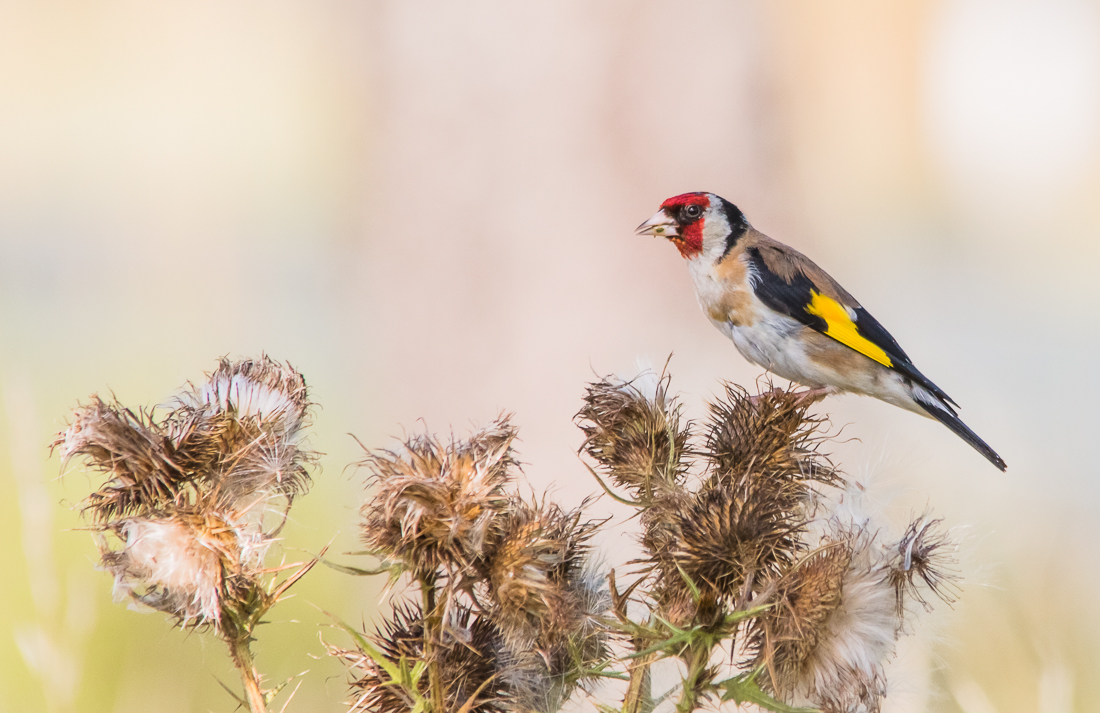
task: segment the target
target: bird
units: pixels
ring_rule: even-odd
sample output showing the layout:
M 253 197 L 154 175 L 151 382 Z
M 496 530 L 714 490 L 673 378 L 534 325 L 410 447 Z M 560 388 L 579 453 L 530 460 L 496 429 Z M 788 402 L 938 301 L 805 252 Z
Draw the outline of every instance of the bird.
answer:
M 657 213 L 637 228 L 637 234 L 668 238 L 686 261 L 702 311 L 747 360 L 784 379 L 808 387 L 804 396 L 814 400 L 842 392 L 869 396 L 941 422 L 1003 472 L 1007 463 L 957 416 L 958 404 L 920 371 L 887 330 L 836 280 L 798 251 L 755 230 L 738 207 L 712 192 L 691 192 L 665 199 Z

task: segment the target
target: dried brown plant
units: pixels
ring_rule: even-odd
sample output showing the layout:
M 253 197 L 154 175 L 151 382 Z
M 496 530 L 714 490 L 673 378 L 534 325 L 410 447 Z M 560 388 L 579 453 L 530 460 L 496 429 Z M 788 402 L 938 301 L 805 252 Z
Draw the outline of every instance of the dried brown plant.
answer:
M 507 416 L 503 416 L 465 441 L 444 443 L 427 436 L 414 437 L 396 449 L 370 453 L 364 464 L 372 473 L 370 481 L 378 486 L 374 495 L 362 508 L 362 537 L 368 548 L 385 558 L 400 561 L 412 570 L 433 575 L 439 570 L 466 570 L 482 557 L 487 541 L 497 520 L 509 508 L 510 500 L 504 489 L 510 480 L 514 462 L 512 446 L 516 433 Z
M 577 686 L 590 679 L 607 658 L 607 628 L 603 618 L 609 602 L 606 588 L 591 568 L 589 540 L 600 524 L 584 519 L 584 506 L 568 511 L 544 499 L 527 501 L 506 488 L 513 481 L 515 430 L 504 416 L 468 438 L 443 441 L 425 434 L 408 439 L 400 448 L 371 452 L 363 463 L 370 471 L 371 496 L 362 508 L 362 536 L 370 551 L 388 563 L 392 571 L 408 573 L 421 594 L 414 626 L 409 626 L 411 605 L 401 605 L 383 630 L 403 639 L 394 632 L 413 631 L 417 658 L 427 669 L 415 686 L 392 667 L 387 668 L 364 646 L 338 653 L 344 660 L 370 672 L 354 704 L 389 710 L 413 710 L 422 705 L 434 711 L 458 710 L 463 704 L 451 695 L 455 642 L 470 642 L 467 622 L 477 622 L 492 634 L 492 657 L 478 659 L 491 668 L 493 703 L 511 710 L 554 711 Z M 379 643 L 379 651 L 394 660 L 399 650 Z M 479 674 L 469 678 L 479 686 L 488 679 Z
M 506 641 L 520 645 L 537 640 L 541 631 L 568 631 L 577 628 L 577 616 L 584 616 L 574 584 L 581 575 L 589 552 L 588 543 L 598 524 L 593 522 L 582 522 L 583 510 L 565 511 L 553 503 L 528 503 L 515 497 L 510 507 L 499 519 L 495 536 L 485 560 L 485 580 L 495 619 Z
M 771 706 L 810 705 L 829 712 L 876 711 L 885 692 L 885 666 L 910 614 L 903 605 L 907 597 L 927 606 L 926 590 L 950 602 L 955 591 L 949 541 L 934 530 L 937 522 L 924 518 L 914 522 L 898 541 L 890 541 L 878 523 L 853 511 L 854 490 L 822 452 L 824 420 L 809 413 L 813 401 L 802 392 L 772 388 L 753 396 L 740 386 L 726 385 L 724 397 L 711 404 L 701 448 L 692 447 L 689 431 L 677 445 L 677 478 L 667 478 L 659 458 L 620 458 L 620 453 L 646 452 L 635 444 L 670 443 L 666 424 L 680 418 L 663 378 L 660 399 L 648 398 L 637 388 L 624 390 L 622 379 L 609 378 L 589 387 L 589 396 L 578 418 L 586 436 L 584 450 L 615 483 L 630 493 L 641 513 L 642 574 L 625 593 L 613 592 L 616 614 L 639 657 L 629 668 L 632 681 L 622 710 L 632 713 L 649 700 L 647 667 L 661 656 L 679 657 L 685 670 L 677 711 L 687 713 L 713 698 Z M 736 676 L 717 683 L 713 657 L 720 651 L 732 652 Z M 629 595 L 653 613 L 647 623 L 632 621 L 623 600 Z M 702 476 L 694 488 L 685 476 L 693 470 Z M 593 408 L 594 403 L 628 404 L 616 407 Z
M 254 627 L 284 591 L 313 565 L 309 563 L 279 584 L 264 561 L 295 497 L 309 489 L 309 468 L 318 457 L 302 440 L 310 405 L 304 379 L 291 367 L 266 358 L 233 362 L 224 359 L 200 386 L 188 385 L 159 419 L 155 410 L 137 412 L 94 396 L 89 404 L 76 408 L 71 424 L 53 443 L 66 461 L 81 456 L 90 469 L 108 479 L 80 504 L 96 533 L 104 568 L 114 576 L 116 597 L 127 597 L 137 605 L 169 614 L 181 628 L 211 627 L 228 645 L 240 671 L 251 711 L 267 710 L 249 646 Z
M 616 486 L 627 489 L 634 497 L 648 505 L 652 500 L 681 487 L 687 471 L 688 443 L 691 433 L 689 424 L 683 422 L 677 400 L 667 394 L 668 377 L 652 378 L 651 373 L 627 382 L 612 378 L 589 384 L 577 421 L 586 438 L 582 450 L 595 460 Z
M 839 474 L 818 448 L 828 439 L 821 431 L 826 419 L 810 415 L 811 402 L 797 391 L 770 388 L 758 395 L 752 395 L 740 385 L 725 383 L 725 397 L 710 403 L 710 417 L 706 425 L 704 452 L 710 467 L 710 477 L 705 485 L 722 483 L 735 484 L 747 478 L 768 479 L 777 496 L 788 498 L 792 509 L 807 495 L 811 483 L 834 485 L 841 482 Z
M 106 523 L 121 517 L 147 512 L 173 504 L 186 497 L 185 489 L 200 473 L 185 466 L 177 454 L 177 443 L 184 440 L 180 434 L 157 423 L 151 414 L 141 411 L 135 412 L 115 402 L 106 402 L 96 395 L 89 404 L 75 409 L 71 423 L 50 446 L 59 450 L 65 462 L 82 455 L 89 468 L 110 478 L 100 489 L 90 495 L 82 505 L 84 511 L 96 523 Z
M 501 644 L 497 630 L 488 618 L 476 615 L 468 608 L 462 607 L 455 611 L 434 654 L 438 659 L 446 711 L 457 711 L 465 707 L 471 713 L 493 713 L 507 709 L 508 691 L 498 671 Z M 341 659 L 353 675 L 350 712 L 403 713 L 416 707 L 416 694 L 429 698 L 429 677 L 421 676 L 412 684 L 417 694 L 400 685 L 396 685 L 382 665 L 361 648 L 349 649 L 329 647 L 329 653 Z M 391 617 L 368 638 L 387 661 L 396 667 L 413 665 L 425 659 L 424 635 L 425 625 L 422 613 L 417 604 L 406 603 L 396 606 Z
M 700 490 L 681 514 L 681 538 L 672 551 L 653 553 L 653 559 L 661 569 L 665 580 L 682 590 L 685 582 L 668 564 L 672 564 L 690 578 L 697 587 L 706 587 L 719 598 L 745 606 L 756 588 L 788 569 L 803 546 L 800 539 L 803 524 L 800 518 L 789 517 L 789 513 L 768 489 L 756 487 L 753 482 L 740 487 L 720 486 Z
M 803 705 L 811 704 L 828 713 L 841 713 L 857 710 L 877 711 L 885 694 L 885 664 L 893 652 L 899 628 L 895 605 L 895 593 L 883 566 L 882 549 L 875 540 L 875 535 L 862 528 L 834 530 L 822 543 L 828 553 L 807 563 L 808 571 L 794 578 L 794 585 L 800 580 L 806 585 L 799 593 L 802 601 L 787 599 L 772 616 L 763 616 L 770 641 L 762 649 L 758 660 L 769 672 L 768 686 L 784 699 Z
M 589 500 L 572 510 L 514 493 L 516 430 L 505 415 L 466 439 L 415 436 L 394 449 L 367 452 L 372 493 L 361 509 L 361 537 L 396 582 L 408 574 L 421 601 L 400 603 L 377 631 L 365 637 L 346 627 L 359 644 L 351 649 L 328 647 L 352 672 L 352 710 L 388 713 L 554 713 L 578 690 L 609 676 L 628 679 L 622 713 L 652 713 L 651 667 L 663 658 L 678 659 L 683 670 L 676 713 L 689 713 L 709 703 L 748 702 L 778 711 L 807 705 L 828 713 L 876 713 L 886 692 L 888 663 L 896 643 L 935 596 L 950 605 L 959 593 L 953 542 L 929 514 L 913 519 L 899 536 L 861 510 L 862 485 L 848 482 L 822 452 L 824 420 L 809 413 L 813 400 L 801 392 L 772 388 L 755 395 L 731 384 L 711 407 L 698 445 L 667 377 L 647 374 L 632 380 L 609 378 L 590 385 L 577 421 L 586 438 L 582 447 L 603 490 L 637 509 L 643 555 L 633 581 L 622 591 L 593 564 L 592 539 L 606 521 L 585 519 Z M 262 617 L 315 562 L 276 568 L 264 564 L 295 498 L 307 491 L 316 455 L 303 438 L 310 407 L 305 381 L 294 369 L 265 358 L 235 362 L 225 360 L 198 386 L 191 384 L 163 409 L 133 410 L 94 395 L 53 443 L 67 461 L 79 456 L 105 481 L 81 503 L 119 597 L 170 615 L 181 628 L 210 628 L 228 644 L 246 691 L 240 702 L 255 713 L 265 712 L 274 692 L 262 690 L 249 644 Z M 298 568 L 279 582 L 278 570 Z
M 897 604 L 899 613 L 903 613 L 906 597 L 912 598 L 928 611 L 932 606 L 925 595 L 925 590 L 948 604 L 954 603 L 958 596 L 958 574 L 956 568 L 958 562 L 954 555 L 957 545 L 946 534 L 937 530 L 943 520 L 923 516 L 913 520 L 894 547 L 890 565 L 891 582 L 897 593 Z
M 204 472 L 215 480 L 219 497 L 226 506 L 239 508 L 258 498 L 282 496 L 289 501 L 308 490 L 309 478 L 307 467 L 316 461 L 315 453 L 304 447 L 302 436 L 309 412 L 308 390 L 303 377 L 290 367 L 281 365 L 266 358 L 233 362 L 223 359 L 216 370 L 199 386 L 191 385 L 178 396 L 168 421 L 189 436 L 189 450 L 203 465 L 210 464 Z
M 844 541 L 816 552 L 779 580 L 773 606 L 751 623 L 748 641 L 750 647 L 757 652 L 757 664 L 766 668 L 770 687 L 777 692 L 789 692 L 804 675 L 807 664 L 825 634 L 825 627 L 829 618 L 842 602 L 843 580 L 851 562 L 852 552 Z

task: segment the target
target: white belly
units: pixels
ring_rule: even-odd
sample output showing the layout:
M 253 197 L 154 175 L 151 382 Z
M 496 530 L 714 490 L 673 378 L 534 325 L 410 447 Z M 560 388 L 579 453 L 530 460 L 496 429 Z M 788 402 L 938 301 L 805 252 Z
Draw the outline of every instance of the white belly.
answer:
M 808 358 L 798 337 L 804 326 L 793 319 L 772 313 L 768 315 L 761 315 L 752 326 L 736 326 L 731 323 L 711 321 L 717 328 L 729 337 L 741 354 L 748 360 L 783 378 L 809 386 L 824 386 L 830 382 Z
M 867 360 L 854 368 L 833 368 L 822 360 L 810 359 L 803 336 L 808 328 L 796 320 L 770 310 L 750 291 L 746 290 L 751 297 L 746 311 L 741 313 L 737 321 L 714 319 L 712 309 L 729 297 L 731 286 L 715 279 L 711 262 L 698 259 L 689 262 L 699 304 L 714 326 L 727 336 L 747 360 L 784 379 L 813 388 L 828 386 L 838 392 L 851 392 L 871 396 L 919 413 L 924 411 L 914 402 L 910 391 L 911 387 L 901 375 L 861 355 L 856 360 Z
M 866 368 L 839 372 L 809 358 L 798 335 L 805 327 L 795 320 L 772 313 L 751 326 L 735 326 L 728 322 L 720 323 L 712 320 L 716 327 L 728 336 L 742 355 L 749 361 L 784 379 L 813 388 L 827 386 L 838 392 L 849 392 L 874 397 L 923 415 L 927 415 L 913 399 L 911 392 L 912 386 L 898 373 L 867 360 Z M 935 399 L 929 394 L 925 402 L 934 403 Z

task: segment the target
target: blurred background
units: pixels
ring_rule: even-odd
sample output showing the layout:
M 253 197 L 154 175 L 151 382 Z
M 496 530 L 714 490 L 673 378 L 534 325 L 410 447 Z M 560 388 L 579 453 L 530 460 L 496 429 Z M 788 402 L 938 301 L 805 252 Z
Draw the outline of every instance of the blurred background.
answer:
M 593 375 L 632 372 L 637 358 L 669 367 L 690 416 L 700 419 L 723 378 L 751 386 L 759 375 L 699 313 L 684 265 L 670 244 L 632 233 L 669 195 L 711 190 L 737 203 L 759 229 L 807 253 L 843 283 L 889 328 L 924 371 L 964 406 L 962 417 L 1010 463 L 1003 476 L 942 426 L 878 402 L 846 395 L 823 403 L 842 439 L 832 451 L 847 473 L 862 479 L 884 511 L 902 517 L 930 506 L 963 536 L 964 592 L 954 609 L 941 606 L 900 650 L 886 710 L 979 713 L 1100 710 L 1100 592 L 1097 380 L 1092 376 L 1100 346 L 1100 3 L 1096 0 L 569 1 L 527 2 L 108 0 L 0 3 L 0 599 L 0 711 L 229 711 L 234 705 L 215 679 L 238 685 L 217 640 L 171 629 L 160 614 L 137 614 L 111 602 L 109 575 L 95 570 L 96 550 L 73 507 L 94 485 L 78 468 L 65 477 L 46 446 L 76 403 L 99 391 L 132 406 L 157 404 L 216 366 L 216 357 L 269 354 L 302 370 L 318 403 L 313 444 L 327 453 L 311 494 L 297 503 L 284 534 L 288 557 L 354 550 L 363 474 L 348 466 L 372 448 L 421 429 L 462 434 L 505 410 L 516 412 L 526 473 L 533 487 L 571 506 L 598 489 L 575 456 L 581 436 L 571 420 Z M 342 710 L 346 677 L 317 639 L 345 643 L 317 608 L 369 623 L 380 603 L 380 583 L 319 568 L 259 632 L 258 666 L 274 682 L 311 669 L 290 710 Z M 617 534 L 601 541 L 609 565 L 629 560 L 630 548 Z M 604 497 L 591 508 L 593 516 L 624 514 Z

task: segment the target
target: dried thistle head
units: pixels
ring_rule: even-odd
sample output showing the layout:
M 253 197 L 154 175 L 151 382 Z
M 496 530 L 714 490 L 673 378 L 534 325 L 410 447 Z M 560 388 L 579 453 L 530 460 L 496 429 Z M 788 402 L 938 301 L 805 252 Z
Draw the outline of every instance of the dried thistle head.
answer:
M 804 525 L 801 519 L 790 516 L 782 499 L 776 498 L 774 492 L 751 480 L 736 486 L 717 486 L 704 489 L 695 495 L 679 513 L 679 538 L 662 543 L 667 549 L 652 552 L 650 559 L 660 573 L 658 588 L 665 598 L 676 599 L 684 597 L 689 586 L 685 576 L 695 585 L 728 602 L 745 603 L 759 584 L 776 576 L 793 562 L 802 545 L 800 538 Z
M 224 455 L 216 471 L 217 479 L 213 485 L 223 507 L 237 510 L 243 517 L 258 507 L 261 513 L 269 500 L 284 498 L 288 508 L 295 498 L 305 493 L 310 485 L 309 467 L 317 462 L 317 453 L 303 447 L 300 442 L 288 440 L 276 432 L 269 431 L 256 422 L 235 422 L 223 416 L 212 419 L 216 425 L 234 433 L 234 437 L 226 440 Z
M 181 627 L 220 626 L 224 599 L 233 595 L 229 579 L 250 574 L 245 567 L 256 562 L 254 543 L 243 548 L 234 527 L 212 513 L 194 511 L 177 513 L 158 518 L 128 518 L 114 523 L 107 529 L 118 537 L 118 546 L 106 538 L 101 538 L 100 545 L 103 565 L 115 578 L 115 598 L 128 597 L 137 604 L 172 615 Z
M 807 416 L 805 406 L 795 394 L 774 389 L 752 398 L 743 388 L 726 384 L 726 399 L 712 404 L 705 449 L 711 473 L 697 492 L 689 496 L 665 497 L 643 514 L 644 542 L 651 562 L 661 574 L 658 583 L 659 599 L 669 604 L 687 599 L 685 575 L 697 586 L 708 588 L 723 600 L 743 605 L 763 581 L 774 579 L 795 560 L 803 546 L 802 537 L 809 515 L 807 506 L 813 482 L 839 482 L 839 477 L 817 452 L 819 421 Z
M 192 410 L 199 410 L 214 414 L 228 413 L 241 421 L 252 419 L 289 440 L 297 439 L 306 420 L 310 403 L 304 377 L 288 364 L 282 365 L 263 354 L 258 360 L 249 359 L 233 362 L 223 358 L 215 371 L 207 375 L 206 381 L 199 386 L 192 384 L 177 396 L 177 405 Z
M 884 664 L 893 652 L 899 628 L 894 589 L 884 565 L 884 551 L 875 542 L 874 535 L 861 528 L 836 529 L 821 542 L 821 549 L 778 583 L 775 606 L 753 623 L 749 640 L 757 652 L 756 665 L 763 665 L 769 673 L 764 682 L 789 704 L 817 706 L 827 713 L 846 713 L 853 710 L 878 711 L 885 692 Z
M 895 589 L 899 617 L 904 611 L 904 597 L 910 596 L 922 605 L 923 609 L 930 610 L 931 606 L 921 590 L 925 588 L 946 603 L 951 604 L 958 600 L 958 575 L 954 568 L 958 564 L 954 554 L 957 547 L 946 534 L 937 530 L 943 519 L 931 519 L 926 515 L 911 521 L 901 539 L 891 547 L 892 555 L 889 564 L 889 579 Z
M 835 469 L 817 450 L 824 437 L 817 432 L 825 420 L 807 415 L 810 403 L 793 390 L 772 389 L 751 397 L 745 388 L 727 382 L 725 398 L 709 404 L 711 413 L 705 436 L 705 451 L 711 461 L 713 482 L 736 482 L 750 473 L 766 474 L 777 483 L 790 486 L 792 497 L 803 496 L 808 482 L 836 483 L 838 479 Z
M 375 495 L 362 507 L 362 536 L 368 547 L 383 556 L 402 560 L 416 572 L 434 572 L 445 566 L 467 568 L 483 555 L 487 539 L 495 522 L 508 508 L 510 501 L 504 490 L 515 464 L 512 447 L 516 434 L 506 415 L 464 441 L 445 444 L 429 436 L 420 436 L 407 441 L 400 450 L 371 452 L 364 463 L 372 472 L 371 481 L 378 486 Z
M 94 395 L 92 402 L 76 409 L 71 423 L 66 430 L 58 435 L 51 447 L 58 448 L 66 462 L 75 456 L 83 456 L 91 468 L 109 476 L 109 480 L 83 503 L 83 509 L 94 521 L 102 523 L 129 515 L 145 515 L 178 501 L 190 482 L 198 474 L 182 465 L 172 439 L 150 415 L 143 412 L 136 413 L 115 402 L 109 403 Z
M 657 493 L 681 487 L 686 473 L 690 425 L 681 422 L 680 405 L 668 393 L 668 377 L 656 379 L 649 394 L 642 381 L 645 374 L 627 383 L 609 376 L 588 386 L 584 406 L 576 417 L 585 436 L 582 450 L 599 463 L 615 485 L 628 489 L 643 502 L 648 502 Z
M 498 673 L 498 652 L 500 644 L 495 628 L 487 619 L 476 616 L 467 607 L 456 610 L 444 631 L 444 639 L 434 650 L 445 692 L 446 710 L 459 710 L 469 701 L 471 713 L 494 713 L 507 709 L 508 690 Z M 329 646 L 329 654 L 341 659 L 353 674 L 351 712 L 402 713 L 413 710 L 416 700 L 408 691 L 391 681 L 385 670 L 369 655 L 360 649 L 343 649 Z M 404 663 L 410 667 L 425 659 L 424 624 L 421 610 L 416 605 L 407 604 L 396 607 L 391 620 L 386 621 L 369 639 L 389 662 L 399 665 Z M 428 676 L 422 676 L 418 682 L 417 693 L 428 698 Z
M 517 499 L 500 522 L 491 547 L 487 550 L 483 575 L 486 582 L 488 613 L 502 636 L 501 674 L 521 710 L 555 711 L 576 685 L 583 683 L 607 656 L 607 629 L 603 619 L 610 605 L 610 594 L 589 563 L 590 539 L 601 523 L 582 520 L 584 505 L 570 512 L 548 502 L 530 503 Z
M 773 606 L 752 622 L 749 632 L 749 646 L 756 654 L 755 665 L 762 665 L 767 671 L 771 690 L 788 694 L 796 688 L 813 653 L 824 635 L 829 618 L 841 603 L 843 581 L 853 555 L 844 541 L 825 547 L 779 578 L 773 600 Z
M 165 419 L 174 432 L 181 451 L 204 468 L 224 505 L 249 508 L 249 503 L 282 496 L 289 501 L 308 490 L 309 484 L 308 466 L 316 462 L 317 454 L 302 445 L 303 429 L 307 422 L 310 404 L 304 377 L 290 366 L 277 363 L 264 355 L 259 360 L 223 361 L 201 386 L 190 385 L 176 399 L 177 408 Z
M 487 553 L 485 569 L 494 610 L 494 617 L 505 638 L 511 640 L 528 640 L 536 637 L 542 619 L 567 608 L 563 600 L 569 596 L 567 585 L 572 570 L 582 563 L 592 529 L 589 523 L 579 523 L 580 512 L 567 513 L 555 504 L 529 504 L 517 498 L 497 524 L 498 531 Z
M 236 509 L 241 516 L 275 496 L 285 496 L 289 501 L 309 487 L 308 466 L 316 462 L 317 454 L 301 445 L 301 430 L 306 420 L 308 403 L 304 379 L 295 371 L 265 358 L 238 362 L 223 361 L 203 386 L 189 388 L 175 401 L 175 407 L 158 421 L 151 413 L 136 412 L 94 396 L 92 403 L 77 408 L 70 426 L 53 441 L 66 460 L 80 454 L 92 468 L 110 476 L 110 480 L 84 502 L 84 510 L 102 525 L 124 516 L 143 516 L 200 499 L 226 513 Z
M 274 534 L 264 527 L 263 515 L 272 497 L 285 496 L 286 506 L 309 485 L 306 468 L 317 456 L 302 446 L 301 433 L 308 405 L 304 380 L 290 367 L 264 359 L 232 363 L 224 360 L 202 388 L 191 387 L 161 419 L 95 398 L 75 411 L 72 423 L 54 442 L 66 459 L 79 455 L 109 479 L 82 504 L 99 533 L 103 566 L 114 575 L 116 596 L 129 596 L 135 603 L 174 615 L 181 627 L 211 625 L 227 638 L 254 626 L 252 618 L 272 603 L 264 585 L 263 561 Z
M 604 583 L 604 578 L 592 566 L 570 577 L 545 617 L 538 621 L 531 639 L 525 640 L 517 636 L 518 630 L 512 630 L 512 638 L 504 637 L 499 666 L 501 678 L 508 686 L 513 710 L 556 713 L 578 686 L 583 687 L 599 679 L 597 672 L 610 659 L 609 630 L 605 620 L 610 608 L 610 594 Z M 492 613 L 494 621 L 499 621 L 497 612 Z

